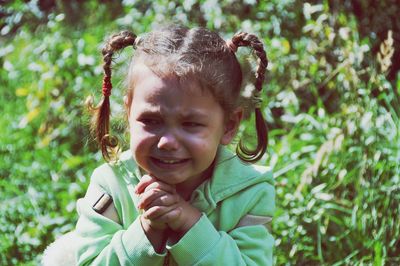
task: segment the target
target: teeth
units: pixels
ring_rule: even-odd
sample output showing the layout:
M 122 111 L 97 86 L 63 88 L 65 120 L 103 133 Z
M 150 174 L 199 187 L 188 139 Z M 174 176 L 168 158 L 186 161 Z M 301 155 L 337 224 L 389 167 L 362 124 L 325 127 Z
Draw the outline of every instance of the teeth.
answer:
M 165 163 L 170 163 L 170 164 L 178 162 L 175 160 L 160 160 Z
M 177 163 L 182 161 L 184 160 L 164 160 L 160 159 L 161 162 L 171 164 Z

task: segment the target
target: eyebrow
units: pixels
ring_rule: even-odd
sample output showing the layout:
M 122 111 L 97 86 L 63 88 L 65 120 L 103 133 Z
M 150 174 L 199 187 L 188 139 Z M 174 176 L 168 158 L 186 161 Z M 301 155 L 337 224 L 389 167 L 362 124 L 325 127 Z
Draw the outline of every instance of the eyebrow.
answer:
M 209 117 L 209 115 L 200 111 L 194 110 L 190 110 L 187 112 L 181 112 L 178 114 L 179 118 L 184 120 L 189 119 L 198 118 L 205 119 Z M 162 115 L 162 111 L 160 109 L 156 108 L 146 107 L 145 109 L 140 112 L 140 116 L 141 116 Z
M 185 113 L 181 113 L 180 116 L 182 119 L 186 119 L 201 118 L 208 118 L 209 116 L 209 115 L 200 111 L 195 110 L 191 110 Z
M 157 115 L 161 114 L 161 111 L 157 108 L 147 108 L 143 110 L 141 110 L 141 112 L 139 114 L 140 116 L 145 115 Z

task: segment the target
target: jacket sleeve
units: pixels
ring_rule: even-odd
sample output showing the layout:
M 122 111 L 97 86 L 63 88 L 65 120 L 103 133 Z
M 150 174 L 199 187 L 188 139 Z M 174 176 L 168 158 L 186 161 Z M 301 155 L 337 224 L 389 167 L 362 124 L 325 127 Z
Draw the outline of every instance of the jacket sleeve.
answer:
M 77 265 L 162 265 L 164 260 L 165 254 L 159 254 L 155 252 L 151 244 L 147 238 L 141 226 L 140 221 L 137 216 L 130 225 L 125 228 L 118 223 L 96 212 L 92 209 L 93 201 L 93 197 L 91 197 L 91 191 L 104 190 L 104 182 L 102 182 L 102 174 L 108 177 L 113 174 L 111 167 L 101 169 L 101 171 L 96 170 L 92 176 L 88 190 L 84 198 L 78 200 L 77 207 L 79 218 L 76 227 L 76 231 L 78 238 L 76 242 L 77 248 Z
M 177 263 L 180 265 L 272 265 L 273 262 L 272 253 L 274 241 L 265 224 L 249 224 L 235 228 L 227 232 L 217 230 L 207 216 L 203 214 L 199 221 L 185 234 L 179 242 L 172 246 L 167 247 Z M 275 195 L 274 189 L 272 185 L 266 185 L 260 195 L 258 195 L 256 203 L 252 205 L 248 213 L 254 217 L 271 217 L 273 213 L 275 205 L 274 199 Z

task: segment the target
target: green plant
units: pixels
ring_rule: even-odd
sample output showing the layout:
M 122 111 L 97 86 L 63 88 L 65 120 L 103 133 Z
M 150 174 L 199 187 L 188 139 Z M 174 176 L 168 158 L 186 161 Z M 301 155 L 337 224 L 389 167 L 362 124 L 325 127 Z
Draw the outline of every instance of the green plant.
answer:
M 390 34 L 383 23 L 373 25 L 385 33 L 386 42 L 378 43 L 367 23 L 345 5 L 339 7 L 331 1 L 304 2 L 291 0 L 279 1 L 209 1 L 89 1 L 14 1 L 5 3 L 0 9 L 0 105 L 2 109 L 0 144 L 0 187 L 2 203 L 0 207 L 0 265 L 36 265 L 44 248 L 57 236 L 72 229 L 76 221 L 75 201 L 84 195 L 92 170 L 103 161 L 89 135 L 84 100 L 90 93 L 99 96 L 102 76 L 100 46 L 106 35 L 126 28 L 140 34 L 149 30 L 158 23 L 179 22 L 191 26 L 205 26 L 219 31 L 228 39 L 238 30 L 249 31 L 263 37 L 270 63 L 268 70 L 263 105 L 270 130 L 270 143 L 268 154 L 260 163 L 270 165 L 274 169 L 277 188 L 277 210 L 272 232 L 276 239 L 275 260 L 278 265 L 395 265 L 399 263 L 400 163 L 400 74 L 390 75 L 396 71 L 393 57 L 396 53 L 395 30 Z M 113 97 L 114 114 L 122 112 L 123 77 L 127 59 L 134 51 L 127 49 L 116 58 Z M 253 67 L 252 58 L 248 63 L 249 50 L 239 49 L 239 54 L 247 71 Z M 115 117 L 114 130 L 125 139 L 122 115 Z M 254 136 L 251 120 L 243 125 L 244 134 Z M 387 18 L 379 13 L 374 22 Z

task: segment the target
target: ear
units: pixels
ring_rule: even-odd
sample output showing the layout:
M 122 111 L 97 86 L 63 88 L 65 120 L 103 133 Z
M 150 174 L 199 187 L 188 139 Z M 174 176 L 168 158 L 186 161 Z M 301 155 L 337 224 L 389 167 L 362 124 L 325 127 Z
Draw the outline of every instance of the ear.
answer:
M 229 116 L 227 121 L 225 122 L 224 133 L 220 141 L 220 144 L 225 145 L 227 145 L 232 141 L 236 134 L 243 116 L 243 109 L 244 108 L 240 107 L 236 109 L 229 115 Z

